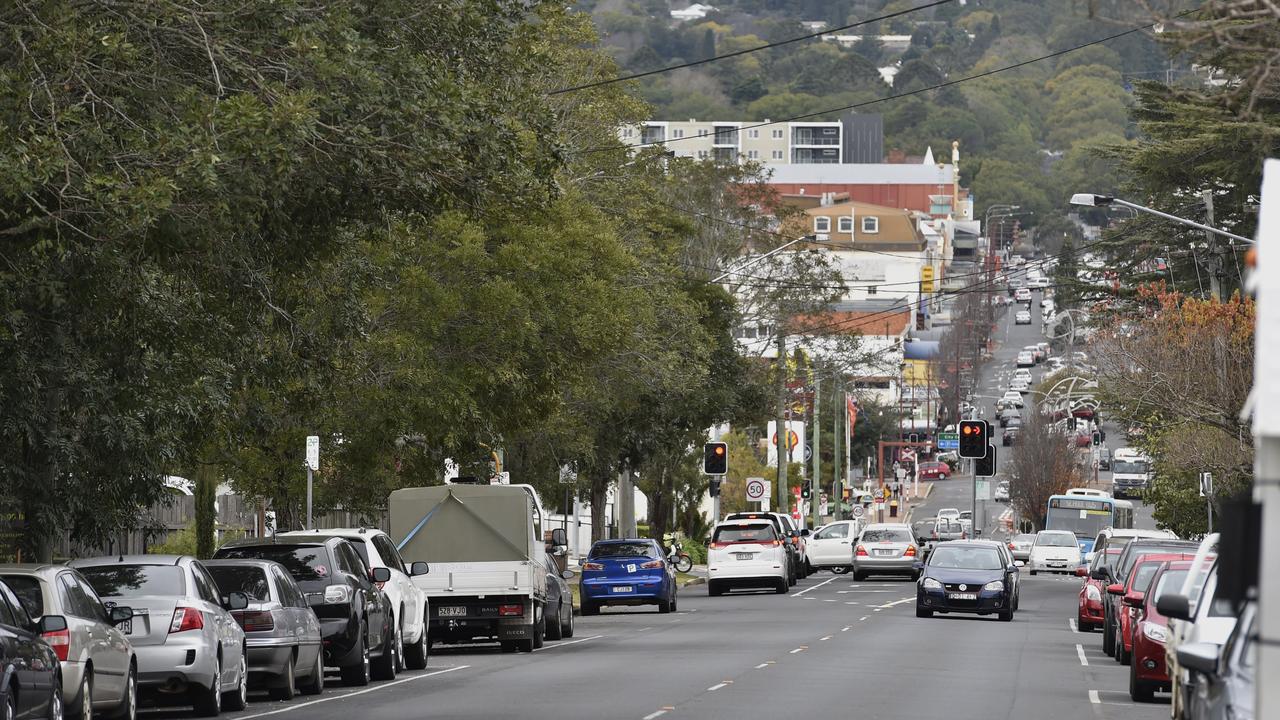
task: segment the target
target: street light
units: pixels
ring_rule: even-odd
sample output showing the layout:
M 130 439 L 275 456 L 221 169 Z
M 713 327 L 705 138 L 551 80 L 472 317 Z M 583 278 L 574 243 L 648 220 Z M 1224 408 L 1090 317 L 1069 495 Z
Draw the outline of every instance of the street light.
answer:
M 1071 205 L 1090 207 L 1106 207 L 1114 205 L 1148 213 L 1162 218 L 1249 244 L 1253 244 L 1254 240 L 1185 218 L 1180 217 L 1110 196 L 1087 193 L 1075 193 L 1070 200 Z

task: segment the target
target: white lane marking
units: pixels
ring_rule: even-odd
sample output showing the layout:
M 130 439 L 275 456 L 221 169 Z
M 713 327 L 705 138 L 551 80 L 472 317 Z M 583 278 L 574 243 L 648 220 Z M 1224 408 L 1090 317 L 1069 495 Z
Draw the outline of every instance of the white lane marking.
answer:
M 644 627 L 637 630 L 635 631 L 638 632 L 642 632 L 647 631 L 653 629 L 652 627 Z
M 335 695 L 287 706 L 279 709 L 239 717 L 237 720 L 247 720 L 280 714 L 327 702 L 344 699 L 378 691 L 398 685 L 465 669 L 472 667 L 468 665 L 462 665 L 443 669 L 394 681 L 382 683 L 376 686 L 339 695 Z
M 825 636 L 821 638 L 820 637 L 820 641 L 827 641 L 831 639 L 831 636 Z
M 877 607 L 873 609 L 873 612 L 879 612 L 883 609 L 879 607 Z
M 806 649 L 807 649 L 807 646 L 801 646 L 797 648 L 790 651 L 789 650 L 789 654 L 796 654 L 802 652 Z
M 841 632 L 846 632 L 850 630 L 851 628 L 851 626 L 846 626 L 841 629 Z
M 833 603 L 838 601 L 834 599 L 824 599 L 824 602 Z
M 1088 660 L 1081 644 L 1076 644 L 1075 647 L 1077 651 L 1078 655 L 1080 661 L 1082 666 L 1088 666 L 1089 664 Z
M 763 669 L 768 667 L 770 663 L 767 662 L 759 664 L 753 669 Z
M 1089 690 L 1089 694 L 1090 702 L 1094 704 L 1100 704 L 1101 702 L 1098 691 L 1094 690 Z
M 585 642 L 603 637 L 603 635 L 596 635 L 574 640 L 558 642 L 553 645 L 545 645 L 541 648 L 534 649 L 534 652 L 549 650 Z
M 659 710 L 643 717 L 642 720 L 654 720 L 659 717 L 667 713 L 667 710 Z
M 1079 631 L 1076 620 L 1072 618 L 1069 618 L 1068 621 L 1069 628 L 1075 633 L 1079 633 Z
M 794 594 L 796 597 L 804 595 L 806 593 L 832 582 L 838 578 L 833 577 L 829 579 L 818 584 L 801 591 Z
M 846 601 L 845 604 L 848 605 L 858 605 L 861 603 L 854 601 Z
M 864 621 L 868 619 L 868 616 L 864 616 L 859 619 L 860 621 Z
M 732 684 L 733 680 L 727 680 L 722 682 L 708 688 L 706 692 L 713 692 L 728 686 L 728 685 Z
M 877 611 L 880 609 L 885 609 L 893 607 L 905 603 L 914 601 L 916 599 L 913 597 L 911 598 L 905 598 L 895 601 L 887 603 L 877 607 Z
M 881 589 L 861 589 L 859 590 L 851 590 L 837 591 L 837 594 L 871 593 L 890 593 L 894 592 L 893 590 Z

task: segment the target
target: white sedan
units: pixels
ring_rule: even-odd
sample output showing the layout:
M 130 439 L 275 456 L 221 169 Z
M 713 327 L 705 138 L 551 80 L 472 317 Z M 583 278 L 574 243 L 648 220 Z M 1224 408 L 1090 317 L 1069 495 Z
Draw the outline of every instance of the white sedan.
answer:
M 816 568 L 826 568 L 837 574 L 843 574 L 851 568 L 853 560 L 853 540 L 861 529 L 859 521 L 837 521 L 820 528 L 808 538 L 808 556 L 810 564 Z
M 1032 352 L 1024 350 L 1024 351 L 1019 352 L 1016 358 L 1016 366 L 1020 368 L 1023 367 L 1033 367 L 1036 363 L 1034 354 Z
M 1028 325 L 1032 324 L 1032 320 L 1030 312 L 1024 310 L 1016 312 L 1015 319 L 1015 324 L 1020 325 Z
M 1016 408 L 1023 408 L 1025 404 L 1021 393 L 1015 390 L 1009 390 L 1004 394 L 1000 400 L 1001 403 L 1009 405 Z
M 1081 563 L 1082 559 L 1078 540 L 1072 531 L 1043 530 L 1038 533 L 1029 553 L 1028 563 L 1031 576 L 1039 572 L 1072 573 Z

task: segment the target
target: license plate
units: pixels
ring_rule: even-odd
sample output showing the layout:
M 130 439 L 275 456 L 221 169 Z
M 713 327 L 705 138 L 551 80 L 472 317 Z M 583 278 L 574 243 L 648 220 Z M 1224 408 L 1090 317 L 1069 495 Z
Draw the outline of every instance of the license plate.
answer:
M 633 592 L 633 586 L 612 586 L 612 592 L 617 593 L 629 593 Z
M 746 553 L 741 552 L 733 554 L 737 560 L 750 560 L 754 557 L 754 553 Z
M 128 635 L 132 634 L 133 626 L 131 619 L 120 622 L 117 626 L 123 634 Z
M 466 608 L 457 606 L 446 606 L 438 608 L 438 617 L 460 617 L 466 615 Z
M 896 556 L 898 551 L 890 549 L 876 549 L 875 552 L 876 556 Z
M 954 600 L 977 600 L 977 593 L 948 593 L 948 598 Z

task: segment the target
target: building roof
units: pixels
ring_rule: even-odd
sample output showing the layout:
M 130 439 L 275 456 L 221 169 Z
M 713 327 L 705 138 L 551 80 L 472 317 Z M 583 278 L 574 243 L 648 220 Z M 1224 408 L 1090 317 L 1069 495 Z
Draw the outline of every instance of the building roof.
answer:
M 912 320 L 911 308 L 906 298 L 897 298 L 872 305 L 868 303 L 836 303 L 826 312 L 809 316 L 798 321 L 802 328 L 822 331 L 829 334 L 844 334 L 877 335 L 897 337 L 909 330 Z
M 954 165 L 948 164 L 848 163 L 842 164 L 819 164 L 786 164 L 772 167 L 769 182 L 781 184 L 798 183 L 823 184 L 902 184 L 951 185 L 954 177 Z

